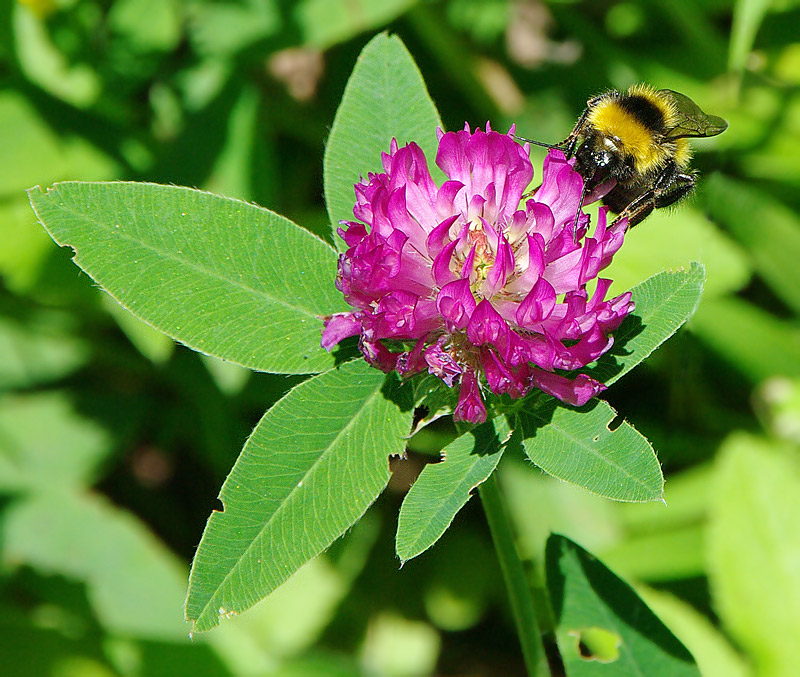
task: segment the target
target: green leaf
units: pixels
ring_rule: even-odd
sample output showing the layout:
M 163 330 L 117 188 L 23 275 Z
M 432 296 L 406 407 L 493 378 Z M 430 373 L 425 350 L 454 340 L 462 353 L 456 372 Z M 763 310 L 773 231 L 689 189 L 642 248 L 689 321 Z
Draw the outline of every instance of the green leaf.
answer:
M 120 169 L 111 158 L 105 155 L 82 137 L 73 134 L 65 135 L 54 129 L 40 113 L 33 101 L 12 88 L 6 88 L 0 91 L 0 146 L 3 150 L 3 161 L 0 165 L 0 194 L 5 198 L 17 198 L 28 187 L 37 182 L 50 183 L 67 178 L 93 180 L 111 178 L 119 174 Z M 26 13 L 28 9 L 20 7 Z
M 321 552 L 362 516 L 389 480 L 388 456 L 402 452 L 411 423 L 412 408 L 409 388 L 397 390 L 395 378 L 388 379 L 361 361 L 353 361 L 298 385 L 267 412 L 253 432 L 219 494 L 225 511 L 212 513 L 194 561 L 186 607 L 186 617 L 194 622 L 195 631 L 205 631 L 217 625 L 221 617 L 238 614 L 274 590 L 305 562 Z M 402 409 L 386 398 L 401 398 Z
M 629 289 L 662 271 L 669 270 L 682 270 L 686 261 L 700 261 L 706 270 L 703 298 L 716 297 L 737 291 L 747 284 L 752 274 L 752 263 L 746 250 L 728 234 L 713 224 L 704 213 L 686 204 L 675 210 L 657 209 L 647 218 L 647 222 L 626 235 L 624 246 L 615 254 L 612 264 L 603 271 L 603 276 L 614 280 L 609 295 L 614 295 Z
M 703 576 L 705 571 L 704 549 L 705 537 L 705 524 L 688 524 L 681 527 L 665 530 L 661 533 L 654 533 L 635 536 L 629 535 L 623 540 L 604 550 L 602 554 L 607 564 L 623 575 L 640 580 L 671 581 Z M 668 512 L 663 504 L 658 506 L 662 512 Z M 672 503 L 666 502 L 671 511 Z
M 16 54 L 21 69 L 27 80 L 54 96 L 78 108 L 85 108 L 96 102 L 102 90 L 102 82 L 94 63 L 85 58 L 72 60 L 64 54 L 51 36 L 47 23 L 28 7 L 18 5 L 14 23 Z
M 633 589 L 587 551 L 565 537 L 554 534 L 548 540 L 546 551 L 547 584 L 556 620 L 556 638 L 568 677 L 578 677 L 599 675 L 664 677 L 699 676 L 699 671 L 690 653 L 635 593 Z
M 625 421 L 611 431 L 609 426 L 617 414 L 605 401 L 597 400 L 579 409 L 568 408 L 557 404 L 555 400 L 549 398 L 538 408 L 518 413 L 519 421 L 523 434 L 523 445 L 526 453 L 533 463 L 549 474 L 582 487 L 593 493 L 615 500 L 633 502 L 660 500 L 663 495 L 663 478 L 657 456 L 646 439 Z
M 393 20 L 413 6 L 418 0 L 300 0 L 295 3 L 294 17 L 301 30 L 305 44 L 324 50 L 337 43 L 347 41 L 359 33 L 384 25 Z
M 49 489 L 59 486 L 78 486 L 92 482 L 99 465 L 111 451 L 111 439 L 106 430 L 90 419 L 86 419 L 75 412 L 65 392 L 43 392 L 43 393 L 9 395 L 0 400 L 0 490 Z
M 511 443 L 511 431 L 504 418 L 498 417 L 461 436 L 443 449 L 441 462 L 426 465 L 406 496 L 400 510 L 396 542 L 396 552 L 403 563 L 425 551 L 435 543 L 451 524 L 455 516 L 471 497 L 471 492 L 493 472 L 500 460 L 507 445 Z M 520 442 L 515 435 L 514 439 L 517 446 Z
M 30 292 L 45 268 L 48 257 L 56 247 L 46 233 L 31 217 L 30 204 L 23 192 L 19 194 L 7 200 L 0 198 L 0 239 L 3 243 L 0 253 L 0 274 L 6 287 L 17 294 L 23 295 Z
M 156 364 L 165 364 L 174 352 L 175 344 L 169 337 L 141 320 L 115 301 L 109 296 L 104 294 L 101 298 L 103 307 L 114 319 L 119 327 L 141 354 Z
M 796 265 L 800 257 L 800 218 L 787 207 L 762 191 L 747 184 L 729 179 L 721 175 L 713 175 L 707 182 L 707 203 L 711 214 L 727 227 L 751 256 L 755 269 L 776 295 L 794 311 L 800 315 L 800 296 L 797 292 L 800 287 L 800 266 Z
M 256 666 L 247 652 L 240 653 L 233 644 L 234 663 L 230 665 L 230 676 L 239 675 L 274 674 L 269 665 L 306 652 L 318 641 L 319 637 L 333 620 L 340 604 L 346 596 L 366 563 L 380 528 L 378 516 L 369 513 L 336 544 L 336 553 L 327 553 L 306 563 L 275 591 L 243 615 L 232 619 L 216 632 L 205 635 L 201 639 L 216 643 L 226 638 L 246 635 L 254 639 L 267 661 L 267 665 Z
M 381 153 L 389 151 L 391 139 L 395 137 L 400 145 L 413 141 L 419 143 L 430 163 L 435 159 L 437 145 L 436 128 L 442 126 L 438 113 L 428 93 L 418 68 L 400 39 L 383 33 L 376 36 L 363 49 L 347 85 L 333 123 L 324 158 L 324 190 L 328 213 L 335 232 L 340 220 L 352 219 L 355 200 L 354 184 L 369 173 L 382 171 Z
M 596 366 L 588 370 L 592 377 L 609 385 L 615 382 L 644 360 L 672 335 L 693 315 L 699 303 L 703 289 L 705 270 L 701 264 L 693 263 L 688 271 L 662 272 L 641 283 L 631 290 L 636 309 L 614 333 L 615 343 L 611 350 L 598 361 Z
M 108 30 L 129 49 L 135 53 L 146 54 L 152 52 L 168 51 L 174 49 L 182 36 L 182 4 L 177 0 L 118 0 L 112 6 L 108 14 L 107 22 Z
M 69 333 L 64 321 L 65 317 L 58 313 L 36 313 L 23 324 L 6 317 L 0 317 L 0 353 L 3 357 L 0 361 L 0 389 L 26 387 L 40 383 L 58 379 L 72 372 L 89 360 L 89 349 L 87 345 Z
M 438 633 L 428 622 L 406 619 L 391 611 L 382 611 L 370 619 L 370 625 L 361 650 L 362 674 L 371 675 L 431 675 L 435 673 L 439 655 L 441 641 Z
M 717 625 L 707 616 L 696 609 L 690 604 L 668 593 L 637 585 L 637 591 L 647 604 L 669 628 L 693 655 L 703 677 L 751 677 L 752 673 L 745 659 L 731 645 Z
M 692 322 L 692 329 L 699 338 L 722 357 L 729 365 L 757 383 L 774 376 L 800 377 L 800 327 L 797 323 L 781 319 L 751 303 L 735 297 L 704 302 Z
M 796 448 L 738 433 L 727 439 L 719 453 L 716 481 L 712 485 L 707 557 L 709 578 L 715 601 L 715 609 L 732 636 L 755 660 L 760 675 L 800 675 L 800 654 L 791 638 L 800 636 L 800 467 L 797 462 Z
M 511 517 L 519 553 L 523 559 L 540 560 L 547 539 L 552 532 L 562 533 L 580 542 L 587 547 L 599 552 L 620 540 L 620 530 L 615 509 L 620 505 L 590 493 L 575 485 L 560 481 L 544 473 L 532 470 L 524 455 L 517 458 L 509 457 L 498 472 L 503 491 L 503 495 Z M 629 504 L 634 508 L 647 507 L 640 504 Z
M 223 2 L 210 2 L 194 3 L 188 6 L 191 20 L 188 27 L 190 40 L 197 53 L 206 57 L 229 56 L 271 36 L 276 35 L 283 27 L 278 3 L 274 0 L 246 0 L 237 3 Z
M 41 222 L 58 244 L 75 249 L 75 262 L 126 308 L 158 329 L 194 349 L 256 370 L 279 373 L 314 373 L 331 367 L 335 359 L 319 346 L 322 322 L 318 316 L 347 308 L 334 285 L 336 256 L 332 248 L 286 219 L 266 209 L 192 189 L 141 183 L 67 183 L 57 184 L 45 193 L 39 187 L 29 190 L 30 200 Z
M 733 11 L 733 18 L 729 48 L 728 61 L 729 69 L 733 71 L 742 71 L 746 65 L 747 59 L 753 47 L 758 30 L 768 10 L 773 3 L 769 0 L 735 0 Z
M 186 626 L 180 615 L 182 593 L 185 585 L 185 572 L 176 558 L 135 518 L 113 506 L 99 496 L 85 496 L 66 491 L 51 491 L 46 493 L 35 493 L 10 505 L 3 514 L 3 561 L 6 566 L 26 564 L 45 574 L 57 574 L 86 583 L 88 597 L 102 626 L 112 634 L 153 639 L 177 639 L 186 637 Z

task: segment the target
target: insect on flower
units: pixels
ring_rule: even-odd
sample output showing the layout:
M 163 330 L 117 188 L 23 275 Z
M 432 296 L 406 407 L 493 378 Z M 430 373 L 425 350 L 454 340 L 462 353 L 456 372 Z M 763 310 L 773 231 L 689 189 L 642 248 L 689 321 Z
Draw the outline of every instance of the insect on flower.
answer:
M 590 236 L 588 215 L 580 213 L 584 181 L 561 150 L 551 150 L 544 162 L 542 184 L 533 198 L 521 202 L 533 175 L 528 146 L 514 142 L 514 128 L 504 135 L 487 126 L 485 130 L 440 132 L 436 162 L 448 178 L 440 187 L 433 182 L 423 151 L 414 142 L 400 148 L 395 140 L 382 156 L 384 172 L 370 175 L 355 186 L 354 221 L 344 221 L 338 232 L 349 247 L 340 257 L 336 284 L 354 310 L 325 317 L 322 345 L 328 350 L 348 336 L 359 336 L 359 347 L 367 362 L 387 372 L 394 370 L 404 377 L 426 370 L 451 387 L 460 387 L 454 419 L 480 423 L 487 417 L 483 393 L 507 394 L 516 399 L 537 388 L 573 405 L 582 405 L 606 387 L 585 374 L 567 375 L 597 359 L 613 345 L 613 332 L 633 308 L 630 292 L 606 300 L 611 280 L 597 277 L 623 243 L 627 223 L 623 218 L 608 227 L 604 208 Z M 577 239 L 573 231 L 575 213 L 579 211 Z M 597 280 L 590 297 L 586 284 Z
M 690 193 L 696 184 L 697 174 L 689 169 L 691 154 L 688 139 L 715 136 L 725 131 L 728 125 L 722 118 L 706 114 L 687 96 L 668 89 L 657 90 L 645 84 L 638 84 L 622 93 L 612 90 L 592 98 L 568 137 L 563 142 L 552 145 L 526 139 L 521 140 L 550 148 L 562 148 L 568 158 L 576 157 L 575 168 L 585 180 L 584 195 L 591 193 L 607 183 L 609 188 L 602 199 L 605 204 L 631 227 L 641 222 L 655 209 L 672 205 Z

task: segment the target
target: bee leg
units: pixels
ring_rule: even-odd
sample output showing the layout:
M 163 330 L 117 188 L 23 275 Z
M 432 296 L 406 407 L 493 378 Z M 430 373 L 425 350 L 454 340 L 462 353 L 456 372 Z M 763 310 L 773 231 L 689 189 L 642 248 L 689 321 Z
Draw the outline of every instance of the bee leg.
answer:
M 521 201 L 527 200 L 535 196 L 536 192 L 541 188 L 541 184 L 538 186 L 525 193 L 521 196 Z
M 652 212 L 655 207 L 655 198 L 654 191 L 650 190 L 629 204 L 614 220 L 611 225 L 611 228 L 624 219 L 627 219 L 628 228 L 632 228 L 643 220 Z
M 675 173 L 667 185 L 662 188 L 656 186 L 656 193 L 654 199 L 655 207 L 660 208 L 672 205 L 687 195 L 694 187 L 696 183 L 696 179 L 695 175 L 687 173 Z
M 613 226 L 625 217 L 628 221 L 628 227 L 632 228 L 643 220 L 655 209 L 669 206 L 677 202 L 688 194 L 695 187 L 697 177 L 693 174 L 680 172 L 676 165 L 670 165 L 656 180 L 653 187 L 631 202 L 617 217 L 612 224 Z

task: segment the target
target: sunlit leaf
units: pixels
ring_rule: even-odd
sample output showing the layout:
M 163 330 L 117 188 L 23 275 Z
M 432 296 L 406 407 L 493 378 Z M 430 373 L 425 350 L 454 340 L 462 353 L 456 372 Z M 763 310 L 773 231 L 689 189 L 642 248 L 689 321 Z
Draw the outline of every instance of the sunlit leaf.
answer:
M 398 392 L 392 379 L 385 385 L 383 375 L 359 360 L 311 379 L 294 388 L 263 417 L 249 439 L 219 495 L 225 509 L 211 515 L 193 565 L 185 613 L 196 631 L 209 630 L 225 616 L 239 614 L 275 589 L 305 562 L 321 552 L 362 516 L 389 480 L 388 455 L 402 453 L 410 427 L 412 410 L 410 393 L 402 409 L 385 397 L 406 397 L 405 390 Z
M 0 389 L 26 387 L 60 378 L 72 372 L 86 362 L 90 356 L 88 345 L 69 332 L 60 314 L 40 313 L 32 316 L 24 323 L 0 316 L 0 353 L 3 357 L 0 361 Z
M 472 491 L 493 472 L 510 442 L 510 429 L 503 417 L 499 417 L 461 436 L 442 450 L 442 462 L 426 465 L 404 500 L 400 511 L 396 541 L 396 552 L 403 563 L 423 552 L 436 542 L 450 525 L 458 512 L 472 496 Z
M 199 54 L 214 57 L 232 55 L 260 40 L 275 34 L 282 29 L 280 9 L 274 0 L 245 0 L 237 3 L 223 2 L 209 2 L 197 3 L 190 6 L 189 34 L 193 45 Z
M 78 107 L 87 107 L 96 101 L 101 91 L 101 80 L 94 66 L 85 60 L 74 63 L 64 54 L 53 40 L 47 29 L 47 24 L 23 3 L 16 3 L 15 23 L 17 55 L 21 67 L 27 78 L 54 96 Z
M 305 43 L 319 49 L 325 49 L 339 42 L 343 42 L 364 31 L 379 27 L 391 21 L 418 2 L 420 0 L 298 0 L 294 7 L 294 16 L 301 29 Z
M 9 395 L 0 399 L 0 489 L 7 490 L 77 486 L 91 483 L 99 465 L 111 451 L 111 435 L 98 424 L 79 415 L 70 403 L 66 392 L 48 392 L 26 395 Z
M 22 192 L 35 183 L 49 183 L 66 179 L 78 179 L 95 180 L 111 178 L 118 174 L 120 168 L 110 158 L 82 138 L 69 135 L 64 137 L 46 121 L 29 98 L 12 89 L 0 90 L 0 146 L 3 150 L 3 161 L 0 165 L 0 195 L 6 197 L 21 197 Z
M 565 537 L 553 534 L 548 541 L 546 551 L 547 584 L 556 621 L 556 638 L 568 677 L 592 677 L 596 675 L 646 675 L 654 677 L 699 677 L 700 673 L 690 653 L 650 610 L 629 585 L 619 578 L 592 555 Z
M 166 362 L 173 353 L 176 344 L 169 337 L 138 318 L 107 295 L 103 295 L 103 305 L 134 346 L 138 349 L 140 353 L 155 363 L 160 364 Z
M 422 621 L 405 619 L 394 613 L 383 612 L 372 619 L 362 651 L 361 660 L 366 674 L 383 675 L 422 675 L 433 674 L 437 661 L 441 642 L 438 632 L 426 622 Z
M 734 297 L 709 301 L 702 305 L 692 323 L 692 329 L 701 340 L 724 359 L 729 365 L 755 382 L 779 375 L 800 377 L 800 325 L 782 319 L 747 301 Z
M 285 659 L 308 650 L 317 640 L 334 618 L 338 606 L 351 590 L 351 586 L 367 562 L 379 530 L 379 520 L 368 513 L 336 544 L 338 552 L 325 554 L 306 563 L 275 591 L 243 615 L 233 618 L 217 631 L 202 638 L 211 640 L 231 634 L 235 637 L 245 634 L 254 637 L 272 661 L 278 658 Z M 252 663 L 248 664 L 247 656 L 235 657 L 241 662 L 231 670 L 233 675 L 259 672 Z M 269 672 L 266 665 L 261 672 Z
M 662 272 L 646 280 L 631 290 L 636 309 L 614 333 L 615 342 L 611 350 L 598 361 L 597 365 L 587 371 L 595 378 L 609 385 L 616 381 L 644 360 L 683 325 L 693 314 L 697 308 L 702 294 L 705 275 L 703 265 L 693 263 L 688 271 Z
M 747 284 L 752 273 L 752 264 L 747 253 L 741 245 L 711 222 L 704 213 L 687 205 L 682 205 L 676 210 L 656 210 L 644 223 L 627 234 L 624 245 L 615 255 L 612 263 L 601 275 L 613 279 L 610 295 L 621 293 L 665 270 L 681 271 L 686 262 L 699 261 L 706 271 L 703 291 L 705 299 L 735 292 Z
M 751 256 L 756 271 L 770 287 L 774 294 L 796 312 L 800 314 L 800 266 L 796 265 L 800 257 L 800 218 L 790 209 L 761 190 L 745 183 L 733 180 L 718 174 L 709 178 L 706 189 L 708 206 L 712 215 L 728 228 Z
M 334 359 L 319 346 L 322 324 L 319 315 L 345 309 L 343 299 L 334 286 L 336 255 L 328 245 L 286 219 L 266 209 L 192 189 L 141 183 L 69 183 L 57 184 L 45 193 L 36 187 L 29 192 L 36 214 L 58 244 L 75 249 L 75 261 L 127 309 L 163 332 L 194 349 L 258 370 L 279 373 L 311 373 L 331 367 Z
M 752 672 L 745 658 L 735 650 L 719 627 L 689 603 L 669 593 L 637 585 L 637 591 L 647 604 L 668 627 L 693 655 L 703 677 L 750 677 Z
M 0 251 L 0 272 L 7 287 L 17 293 L 25 293 L 31 289 L 40 275 L 48 257 L 54 248 L 52 241 L 32 217 L 29 203 L 22 192 L 13 198 L 0 203 L 0 238 L 4 244 Z
M 770 0 L 736 0 L 733 6 L 733 18 L 729 48 L 728 63 L 730 69 L 736 71 L 741 70 L 745 67 L 747 58 L 753 47 L 758 30 L 771 4 Z
M 414 140 L 421 146 L 431 164 L 436 155 L 437 142 L 436 131 L 442 124 L 417 67 L 406 48 L 398 37 L 381 34 L 371 40 L 363 50 L 349 80 L 337 112 L 326 147 L 324 162 L 324 189 L 328 213 L 335 232 L 340 220 L 352 219 L 355 196 L 353 186 L 370 172 L 382 172 L 381 153 L 388 152 L 393 137 L 401 145 Z
M 705 542 L 705 525 L 695 523 L 663 531 L 628 537 L 602 553 L 605 562 L 620 574 L 639 580 L 652 580 L 665 581 L 686 579 L 703 575 L 705 570 L 704 548 Z M 668 507 L 659 506 L 663 512 L 669 512 L 673 504 L 668 502 Z
M 761 675 L 800 675 L 800 655 L 790 638 L 800 636 L 800 473 L 795 448 L 739 433 L 728 439 L 721 450 L 716 481 L 712 484 L 712 493 L 707 556 L 709 577 L 715 601 L 715 609 L 734 638 L 755 660 Z
M 593 493 L 615 500 L 637 502 L 660 500 L 663 493 L 663 478 L 658 460 L 648 441 L 625 421 L 612 430 L 608 427 L 616 417 L 616 412 L 604 401 L 596 400 L 579 410 L 559 405 L 552 398 L 538 408 L 518 413 L 526 453 L 533 463 L 549 474 L 582 487 Z
M 147 53 L 174 49 L 181 37 L 182 8 L 179 0 L 117 0 L 112 6 L 108 16 L 108 28 L 134 52 Z
M 592 494 L 577 486 L 557 480 L 551 476 L 531 469 L 530 465 L 523 458 L 513 461 L 509 458 L 499 470 L 505 501 L 514 524 L 518 548 L 522 557 L 528 559 L 540 558 L 550 533 L 561 533 L 581 543 L 594 551 L 600 551 L 619 540 L 619 529 L 614 510 L 619 505 Z M 646 507 L 641 504 L 630 504 L 634 507 Z
M 3 561 L 6 566 L 26 564 L 43 573 L 57 574 L 86 583 L 89 599 L 102 626 L 111 632 L 125 636 L 160 639 L 186 637 L 187 628 L 181 617 L 181 602 L 186 576 L 179 562 L 136 519 L 100 498 L 69 492 L 52 491 L 33 494 L 12 504 L 3 514 Z

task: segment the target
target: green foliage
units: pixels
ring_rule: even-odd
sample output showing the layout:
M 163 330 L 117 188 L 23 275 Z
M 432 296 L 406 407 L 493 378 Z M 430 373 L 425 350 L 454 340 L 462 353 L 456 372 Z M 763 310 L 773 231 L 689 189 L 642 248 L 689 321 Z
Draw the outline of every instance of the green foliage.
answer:
M 708 549 L 710 582 L 716 592 L 717 610 L 732 634 L 754 659 L 761 675 L 790 675 L 800 670 L 800 658 L 786 638 L 800 634 L 800 620 L 795 612 L 800 605 L 800 580 L 797 575 L 800 556 L 800 476 L 795 449 L 739 434 L 730 438 L 721 450 L 718 473 L 712 491 Z M 764 578 L 772 582 L 768 588 L 760 583 Z
M 73 247 L 76 262 L 121 303 L 158 329 L 199 351 L 259 370 L 278 373 L 314 373 L 330 367 L 334 360 L 319 345 L 319 315 L 343 308 L 341 297 L 329 283 L 335 273 L 335 255 L 328 246 L 279 215 L 253 205 L 185 188 L 132 183 L 87 184 L 66 182 L 44 192 L 32 188 L 31 200 L 37 215 L 59 245 Z M 281 254 L 286 249 L 293 254 L 289 259 Z
M 547 544 L 547 583 L 551 596 L 556 624 L 556 636 L 568 677 L 608 674 L 623 675 L 661 675 L 666 676 L 701 675 L 691 655 L 649 609 L 629 585 L 617 577 L 598 560 L 578 545 L 563 536 L 552 535 Z
M 346 88 L 327 143 L 324 162 L 324 181 L 327 210 L 335 234 L 340 220 L 352 219 L 354 199 L 353 185 L 370 172 L 382 171 L 381 154 L 389 152 L 390 142 L 394 137 L 400 145 L 413 141 L 420 145 L 430 162 L 435 156 L 437 142 L 435 132 L 442 124 L 417 67 L 406 48 L 397 37 L 383 34 L 373 39 L 363 51 Z M 337 237 L 337 246 L 342 246 L 341 239 Z
M 92 482 L 100 464 L 109 454 L 111 445 L 109 433 L 95 422 L 79 417 L 65 392 L 51 391 L 40 393 L 6 395 L 0 399 L 0 488 L 5 491 L 79 487 Z M 41 421 L 48 421 L 46 426 L 40 425 Z
M 642 502 L 662 499 L 663 479 L 660 466 L 653 450 L 645 438 L 626 422 L 611 430 L 610 426 L 616 417 L 616 412 L 604 401 L 596 401 L 576 410 L 556 405 L 555 400 L 537 410 L 518 414 L 518 426 L 522 430 L 525 453 L 541 469 L 559 479 L 579 485 L 596 494 L 616 500 Z
M 212 514 L 194 562 L 185 614 L 198 632 L 215 626 L 221 618 L 237 615 L 272 591 L 310 558 L 320 553 L 361 517 L 389 481 L 388 455 L 399 455 L 404 449 L 404 437 L 410 427 L 411 407 L 404 390 L 384 384 L 382 375 L 358 360 L 309 380 L 293 389 L 267 413 L 255 429 L 220 493 L 224 511 Z M 397 399 L 397 405 L 386 397 Z
M 4 526 L 6 537 L 4 552 L 7 561 L 23 561 L 46 573 L 55 572 L 86 583 L 88 598 L 103 625 L 120 634 L 143 638 L 176 639 L 186 635 L 180 612 L 184 575 L 182 569 L 130 515 L 118 511 L 102 499 L 65 492 L 47 491 L 16 501 L 5 513 Z M 127 581 L 125 586 L 116 585 L 120 575 Z M 31 533 L 37 533 L 37 539 L 28 538 Z
M 60 314 L 49 311 L 42 311 L 35 314 L 24 322 L 10 317 L 0 317 L 0 350 L 5 357 L 0 363 L 0 388 L 5 389 L 30 387 L 40 383 L 56 380 L 72 372 L 84 364 L 88 358 L 88 346 L 69 332 L 69 319 Z
M 614 334 L 615 346 L 599 360 L 597 366 L 590 370 L 594 377 L 609 385 L 615 382 L 645 359 L 693 315 L 699 303 L 703 290 L 705 271 L 702 265 L 694 263 L 687 272 L 662 272 L 646 280 L 631 290 L 633 300 L 636 305 L 635 312 L 627 318 Z
M 745 248 L 752 260 L 755 269 L 777 297 L 795 312 L 800 312 L 800 304 L 794 291 L 800 284 L 800 270 L 796 264 L 800 255 L 800 218 L 784 205 L 758 190 L 718 175 L 710 178 L 707 190 L 709 209 L 714 216 L 729 229 Z
M 505 420 L 500 417 L 464 434 L 442 449 L 442 462 L 426 466 L 404 499 L 399 516 L 396 544 L 396 552 L 402 563 L 423 552 L 433 545 L 450 525 L 458 511 L 467 503 L 473 490 L 484 481 L 496 468 L 507 446 L 519 446 L 518 436 L 511 436 L 511 431 Z
M 542 571 L 548 532 L 565 533 L 626 579 L 695 657 L 702 674 L 723 677 L 798 673 L 790 640 L 800 611 L 796 587 L 798 410 L 791 397 L 799 366 L 800 52 L 797 3 L 742 0 L 710 3 L 481 3 L 468 0 L 219 1 L 215 0 L 20 0 L 0 4 L 0 482 L 0 606 L 4 618 L 0 660 L 7 674 L 198 675 L 521 674 L 524 668 L 501 590 L 503 582 L 473 490 L 498 479 L 525 564 L 521 582 L 540 611 L 548 607 Z M 589 370 L 612 387 L 586 413 L 527 399 L 520 414 L 532 436 L 505 440 L 513 407 L 480 430 L 456 431 L 446 423 L 451 393 L 426 392 L 427 416 L 413 419 L 409 396 L 343 351 L 330 356 L 319 348 L 320 316 L 346 308 L 333 285 L 337 253 L 319 240 L 352 214 L 353 183 L 379 166 L 392 138 L 417 141 L 433 161 L 436 127 L 491 126 L 543 141 L 563 139 L 591 94 L 643 81 L 681 91 L 731 124 L 725 135 L 692 143 L 699 186 L 690 200 L 655 213 L 630 233 L 606 276 L 614 279 L 613 294 L 632 289 L 638 311 L 616 332 L 613 352 Z M 615 673 L 629 658 L 647 675 L 671 669 L 697 674 L 685 652 L 614 575 L 570 541 L 561 541 L 552 600 L 562 600 L 560 622 L 540 613 L 543 630 L 555 629 L 568 674 Z M 225 512 L 214 512 L 192 575 L 190 608 L 198 630 L 218 623 L 220 609 L 241 611 L 289 576 L 265 601 L 190 642 L 179 611 L 189 565 L 220 484 L 259 417 L 275 402 L 259 425 L 224 488 Z M 301 479 L 272 473 L 274 465 L 297 471 L 317 452 L 330 461 L 311 476 L 329 491 L 280 494 Z M 84 275 L 36 222 L 24 190 L 57 185 L 50 193 L 31 192 L 35 207 L 58 241 L 75 248 Z M 242 554 L 250 547 L 285 548 L 267 571 Z M 607 664 L 579 659 L 574 631 Z M 122 246 L 111 225 L 138 235 Z M 207 353 L 200 359 L 161 332 Z M 350 528 L 388 482 L 388 491 Z M 408 443 L 408 459 L 387 464 Z M 545 151 L 531 149 L 537 172 Z M 612 502 L 581 487 L 630 502 Z

